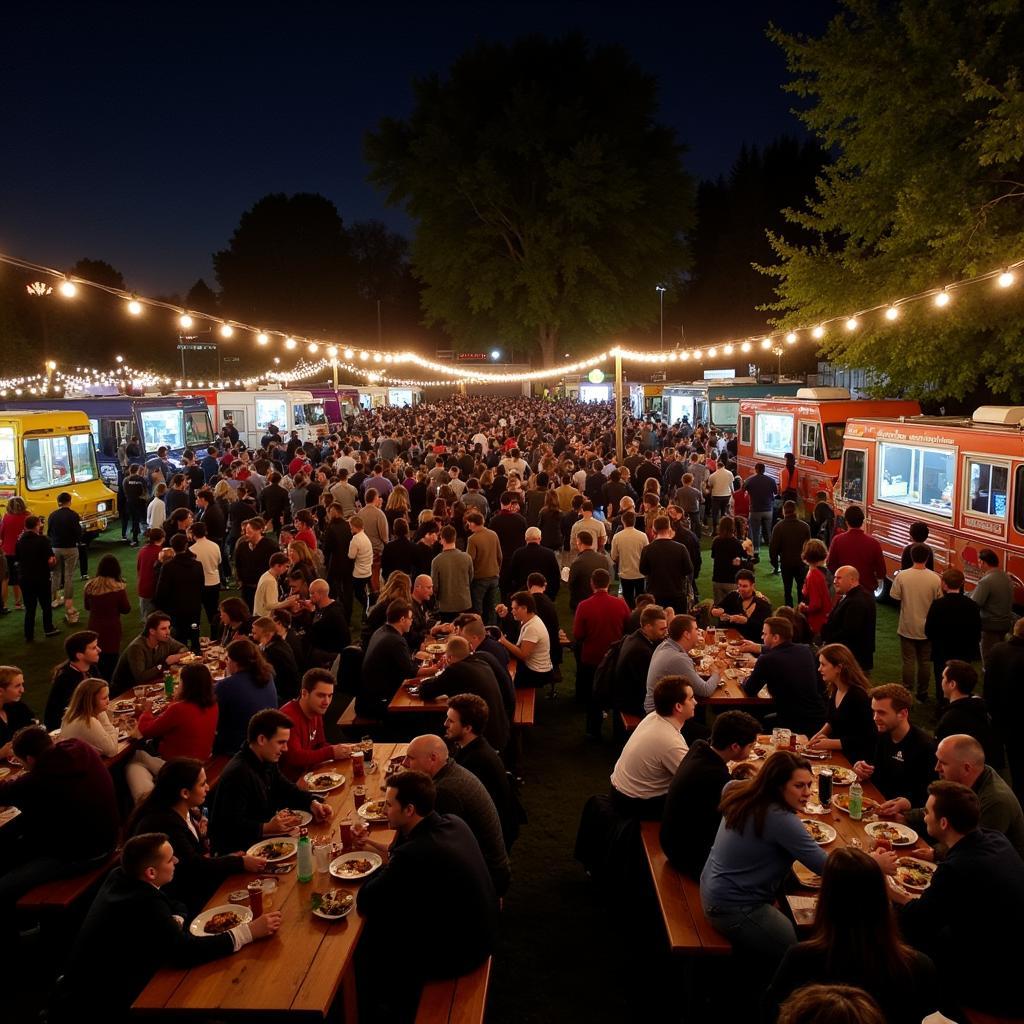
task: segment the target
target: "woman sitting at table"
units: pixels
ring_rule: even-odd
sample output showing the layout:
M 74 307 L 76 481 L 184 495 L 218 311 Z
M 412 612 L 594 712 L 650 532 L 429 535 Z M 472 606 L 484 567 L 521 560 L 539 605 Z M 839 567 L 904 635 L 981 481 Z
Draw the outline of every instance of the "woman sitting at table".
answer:
M 387 576 L 386 580 L 381 589 L 377 600 L 371 608 L 363 623 L 361 633 L 362 646 L 365 651 L 370 638 L 375 630 L 386 623 L 387 608 L 392 600 L 399 599 L 411 605 L 412 601 L 411 591 L 412 587 L 411 579 L 408 574 L 396 570 Z
M 853 847 L 839 847 L 828 859 L 824 868 L 812 937 L 789 948 L 766 995 L 766 1021 L 775 1021 L 780 1004 L 795 990 L 812 983 L 852 985 L 870 991 L 881 1007 L 887 1024 L 916 1024 L 938 1008 L 936 996 L 939 989 L 933 961 L 902 942 L 889 899 L 885 875 L 873 856 Z
M 33 710 L 22 700 L 24 690 L 24 676 L 21 669 L 11 665 L 0 665 L 0 759 L 9 759 L 12 755 L 12 738 L 18 730 L 37 721 Z
M 77 685 L 61 723 L 60 740 L 79 739 L 94 747 L 103 757 L 114 757 L 118 751 L 118 733 L 107 712 L 109 701 L 109 685 L 104 679 L 88 678 Z
M 737 952 L 745 956 L 745 966 L 769 972 L 756 980 L 753 991 L 773 973 L 788 948 L 797 942 L 793 922 L 773 905 L 795 859 L 812 871 L 820 874 L 826 861 L 826 852 L 813 841 L 800 820 L 812 791 L 813 776 L 807 759 L 786 751 L 775 751 L 752 780 L 729 782 L 724 789 L 720 808 L 723 818 L 701 877 L 701 901 L 709 922 L 731 941 Z
M 171 703 L 158 715 L 153 714 L 151 701 L 147 699 L 139 703 L 138 734 L 155 746 L 155 753 L 142 749 L 137 751 L 125 770 L 126 780 L 133 798 L 137 802 L 153 790 L 155 777 L 166 761 L 178 758 L 194 758 L 203 763 L 211 757 L 219 714 L 212 676 L 208 667 L 202 663 L 183 666 Z
M 809 739 L 808 748 L 814 750 L 840 750 L 851 764 L 868 757 L 874 750 L 878 735 L 873 719 L 868 680 L 849 648 L 841 644 L 829 644 L 820 649 L 818 656 L 819 673 L 827 688 L 827 720 L 823 727 Z
M 219 708 L 219 718 L 213 752 L 235 754 L 244 743 L 249 720 L 256 712 L 269 708 L 277 709 L 279 702 L 271 667 L 252 640 L 241 638 L 232 642 L 227 649 L 227 676 L 216 686 L 216 695 Z
M 248 634 L 251 628 L 251 615 L 247 604 L 240 598 L 227 598 L 219 605 L 219 616 L 223 629 L 221 634 L 217 641 L 218 645 L 225 648 L 237 638 Z
M 162 889 L 167 896 L 184 904 L 188 908 L 190 917 L 200 912 L 226 877 L 243 871 L 256 873 L 265 870 L 266 859 L 240 853 L 216 857 L 210 856 L 206 821 L 200 813 L 209 789 L 203 764 L 197 759 L 183 757 L 169 761 L 161 767 L 151 791 L 133 813 L 126 828 L 126 837 L 157 832 L 166 834 L 178 860 L 173 879 Z

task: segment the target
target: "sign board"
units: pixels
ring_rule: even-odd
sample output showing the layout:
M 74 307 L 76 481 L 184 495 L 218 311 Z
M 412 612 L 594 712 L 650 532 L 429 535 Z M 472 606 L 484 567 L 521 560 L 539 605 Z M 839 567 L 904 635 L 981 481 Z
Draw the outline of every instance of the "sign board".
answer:
M 458 352 L 457 357 L 458 361 L 486 361 L 490 359 L 487 353 L 471 352 Z
M 603 383 L 605 376 L 603 371 L 598 368 L 594 368 L 589 373 L 587 378 L 589 382 L 596 385 Z
M 182 351 L 216 351 L 218 346 L 216 344 L 196 343 L 179 343 L 177 346 L 177 350 Z
M 703 375 L 703 379 L 707 380 L 730 379 L 735 378 L 736 374 L 735 370 L 731 369 L 718 369 L 714 370 L 704 370 Z

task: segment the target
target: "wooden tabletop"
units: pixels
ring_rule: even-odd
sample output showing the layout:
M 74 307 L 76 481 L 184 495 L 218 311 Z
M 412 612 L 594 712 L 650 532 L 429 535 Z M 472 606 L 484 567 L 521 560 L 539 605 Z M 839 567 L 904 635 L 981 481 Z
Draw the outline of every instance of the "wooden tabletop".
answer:
M 413 695 L 404 683 L 398 690 L 389 704 L 388 712 L 446 712 L 447 706 L 447 699 L 435 699 L 427 701 L 417 695 Z M 420 679 L 407 681 L 417 685 L 426 680 Z
M 699 698 L 699 702 L 718 708 L 747 706 L 770 707 L 775 703 L 770 697 L 750 696 L 742 688 L 743 678 L 725 678 L 724 672 L 740 669 L 748 670 L 753 667 L 754 656 L 745 654 L 733 656 L 728 653 L 726 644 L 740 644 L 744 639 L 738 631 L 733 629 L 725 630 L 717 629 L 715 646 L 708 645 L 694 649 L 691 653 L 695 664 L 702 675 L 710 674 L 699 665 L 704 656 L 712 658 L 723 677 L 723 682 L 712 696 Z M 723 633 L 725 637 L 725 643 L 721 643 Z
M 278 888 L 269 898 L 267 909 L 281 912 L 284 920 L 276 936 L 250 944 L 234 955 L 187 970 L 161 968 L 132 1005 L 134 1014 L 170 1013 L 223 1016 L 262 1012 L 306 1013 L 325 1017 L 341 990 L 345 1021 L 356 1020 L 353 955 L 364 924 L 355 908 L 341 921 L 331 922 L 312 916 L 311 894 L 329 888 L 348 888 L 356 892 L 358 884 L 344 885 L 327 875 L 315 874 L 312 883 L 298 883 L 295 870 L 276 877 Z M 338 823 L 347 818 L 357 821 L 352 794 L 351 764 L 348 760 L 324 764 L 318 769 L 342 773 L 347 784 L 325 797 L 335 813 L 329 825 L 310 824 L 309 837 L 315 842 L 337 837 Z M 384 769 L 390 758 L 404 753 L 406 744 L 375 744 L 374 755 L 378 769 L 366 775 L 367 800 L 383 796 Z M 211 907 L 227 903 L 229 892 L 244 887 L 254 876 L 241 874 L 229 877 L 206 905 Z M 375 825 L 372 838 L 389 843 L 394 833 Z

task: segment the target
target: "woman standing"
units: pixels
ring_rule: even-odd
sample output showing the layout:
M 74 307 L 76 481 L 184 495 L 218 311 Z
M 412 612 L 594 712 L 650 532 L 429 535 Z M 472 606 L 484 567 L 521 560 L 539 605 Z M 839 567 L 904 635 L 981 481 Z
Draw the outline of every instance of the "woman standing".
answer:
M 118 751 L 118 733 L 107 712 L 109 701 L 109 687 L 106 680 L 92 678 L 81 681 L 76 688 L 61 723 L 60 739 L 79 739 L 94 747 L 103 757 L 114 757 Z
M 828 552 L 822 540 L 812 539 L 804 543 L 802 550 L 802 559 L 809 568 L 801 592 L 805 602 L 799 603 L 799 611 L 805 615 L 815 638 L 819 637 L 832 609 L 832 594 L 824 569 Z
M 110 682 L 120 654 L 122 635 L 121 616 L 130 613 L 131 608 L 118 559 L 112 554 L 107 554 L 100 559 L 95 575 L 84 587 L 84 605 L 89 614 L 87 628 L 98 634 L 101 652 L 97 669 L 100 677 Z
M 395 521 L 399 518 L 404 518 L 408 520 L 411 516 L 411 506 L 409 493 L 403 485 L 398 485 L 392 489 L 384 509 L 388 523 L 389 529 L 393 531 Z
M 24 691 L 24 676 L 22 670 L 16 666 L 0 665 L 0 759 L 9 759 L 13 754 L 11 741 L 15 733 L 23 727 L 34 724 L 37 720 L 32 710 L 22 699 Z
M 541 545 L 558 553 L 561 549 L 562 544 L 561 525 L 562 513 L 559 502 L 559 497 L 555 490 L 547 490 L 544 494 L 544 504 L 538 516 L 538 524 L 541 531 Z
M 736 589 L 736 573 L 742 566 L 745 553 L 741 543 L 736 538 L 733 518 L 724 516 L 719 520 L 717 534 L 711 545 L 711 552 L 713 563 L 712 583 L 713 587 L 713 600 L 715 607 L 720 606 L 726 594 Z
M 278 707 L 278 697 L 271 668 L 259 649 L 250 639 L 235 639 L 227 648 L 227 676 L 218 683 L 216 693 L 219 710 L 219 717 L 214 746 L 214 753 L 235 754 L 245 743 L 249 720 L 257 711 Z
M 6 511 L 0 523 L 0 549 L 7 565 L 7 578 L 0 587 L 0 608 L 7 609 L 8 587 L 12 587 L 14 592 L 14 609 L 22 610 L 22 598 L 15 554 L 16 544 L 24 529 L 24 524 L 28 514 L 25 501 L 19 496 L 14 496 L 7 500 Z
M 871 755 L 878 737 L 873 718 L 868 680 L 849 648 L 841 644 L 830 644 L 821 648 L 818 655 L 819 672 L 827 690 L 827 716 L 825 725 L 808 741 L 808 748 L 819 750 L 841 750 L 851 764 Z
M 304 544 L 312 551 L 317 551 L 317 540 L 314 528 L 317 522 L 316 514 L 311 509 L 302 509 L 295 514 L 294 521 L 296 527 L 295 542 L 300 542 Z
M 163 546 L 164 532 L 161 528 L 155 528 L 147 531 L 144 535 L 145 544 L 139 550 L 137 557 L 137 592 L 140 604 L 140 616 L 143 621 L 156 609 L 154 601 L 157 579 L 157 563 Z

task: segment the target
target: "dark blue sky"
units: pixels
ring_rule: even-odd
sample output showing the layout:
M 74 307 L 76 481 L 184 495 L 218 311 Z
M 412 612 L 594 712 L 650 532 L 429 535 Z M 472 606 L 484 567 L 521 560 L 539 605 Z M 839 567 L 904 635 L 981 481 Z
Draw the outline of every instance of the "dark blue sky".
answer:
M 268 14 L 252 14 L 253 5 L 214 3 L 23 5 L 6 12 L 1 60 L 0 252 L 64 268 L 80 257 L 105 259 L 122 271 L 129 286 L 145 293 L 183 291 L 200 275 L 213 282 L 209 254 L 226 244 L 242 212 L 268 191 L 317 191 L 333 199 L 345 220 L 379 217 L 401 231 L 411 228 L 400 212 L 388 209 L 367 180 L 361 138 L 383 116 L 409 113 L 412 78 L 446 69 L 455 57 L 479 38 L 506 40 L 531 32 L 554 35 L 578 29 L 597 43 L 620 42 L 661 84 L 662 118 L 688 147 L 687 167 L 700 178 L 727 172 L 742 142 L 764 143 L 784 133 L 801 132 L 781 85 L 786 76 L 782 54 L 763 36 L 769 20 L 788 30 L 820 32 L 835 7 L 831 0 L 773 0 L 710 4 L 598 3 L 276 4 Z

